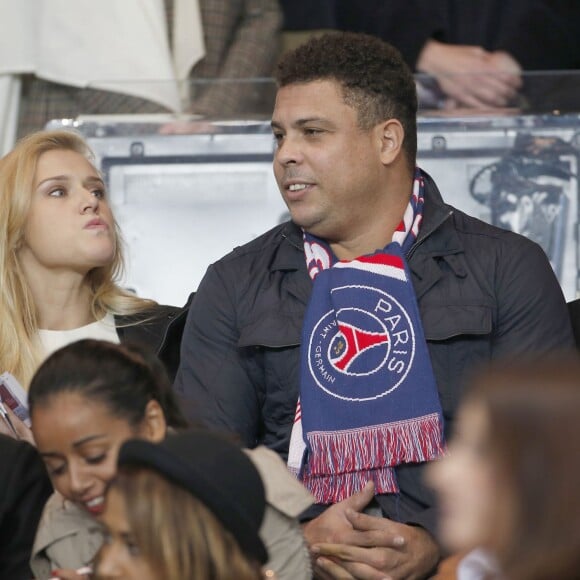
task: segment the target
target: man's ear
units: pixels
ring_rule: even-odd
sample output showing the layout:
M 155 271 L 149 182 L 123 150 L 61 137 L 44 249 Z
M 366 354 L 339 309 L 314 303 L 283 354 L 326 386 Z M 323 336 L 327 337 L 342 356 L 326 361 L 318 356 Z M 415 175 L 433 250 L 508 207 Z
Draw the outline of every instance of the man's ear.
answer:
M 380 141 L 380 159 L 384 165 L 390 165 L 402 155 L 402 150 L 405 133 L 400 121 L 396 119 L 389 119 L 380 123 L 376 127 Z
M 167 426 L 165 415 L 158 401 L 154 400 L 150 400 L 147 404 L 144 417 L 141 426 L 141 435 L 149 441 L 157 443 L 163 440 L 166 436 Z

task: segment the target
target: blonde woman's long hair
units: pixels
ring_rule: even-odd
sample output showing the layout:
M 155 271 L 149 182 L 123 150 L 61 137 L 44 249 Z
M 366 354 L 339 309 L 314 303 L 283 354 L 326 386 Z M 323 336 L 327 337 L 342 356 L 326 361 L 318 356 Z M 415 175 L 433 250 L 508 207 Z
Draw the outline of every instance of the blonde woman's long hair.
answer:
M 122 466 L 109 489 L 118 492 L 123 499 L 128 524 L 140 554 L 147 562 L 155 577 L 170 580 L 196 579 L 201 580 L 259 580 L 263 578 L 260 564 L 244 554 L 235 538 L 200 500 L 184 489 L 172 483 L 153 470 L 138 466 Z M 100 578 L 98 560 L 97 556 L 97 578 Z
M 19 261 L 19 249 L 23 243 L 24 231 L 31 204 L 38 161 L 44 152 L 56 150 L 71 151 L 81 154 L 94 165 L 94 156 L 82 137 L 72 131 L 42 131 L 29 135 L 18 142 L 12 151 L 0 160 L 0 366 L 0 372 L 9 371 L 26 387 L 38 365 L 40 356 L 37 345 L 38 324 L 36 307 L 27 281 Z M 115 221 L 115 253 L 110 265 L 95 268 L 87 274 L 87 283 L 92 291 L 91 312 L 96 320 L 108 312 L 115 314 L 133 314 L 151 308 L 155 303 L 149 300 L 140 299 L 119 287 L 116 282 L 121 277 L 124 267 L 121 234 Z

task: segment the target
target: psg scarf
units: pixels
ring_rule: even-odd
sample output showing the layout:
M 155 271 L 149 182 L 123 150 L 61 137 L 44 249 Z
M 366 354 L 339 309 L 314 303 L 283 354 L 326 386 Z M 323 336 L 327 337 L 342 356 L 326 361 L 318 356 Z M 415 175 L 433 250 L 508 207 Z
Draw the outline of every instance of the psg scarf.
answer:
M 349 261 L 338 261 L 327 243 L 304 232 L 304 246 L 308 270 L 313 282 L 313 290 L 306 312 L 302 330 L 300 395 L 291 437 L 288 465 L 321 504 L 336 503 L 362 489 L 368 480 L 373 480 L 377 494 L 398 493 L 398 487 L 394 467 L 400 464 L 423 462 L 439 457 L 443 452 L 443 421 L 438 393 L 421 322 L 416 298 L 405 256 L 416 240 L 422 217 L 424 181 L 417 170 L 409 204 L 392 241 L 381 251 Z

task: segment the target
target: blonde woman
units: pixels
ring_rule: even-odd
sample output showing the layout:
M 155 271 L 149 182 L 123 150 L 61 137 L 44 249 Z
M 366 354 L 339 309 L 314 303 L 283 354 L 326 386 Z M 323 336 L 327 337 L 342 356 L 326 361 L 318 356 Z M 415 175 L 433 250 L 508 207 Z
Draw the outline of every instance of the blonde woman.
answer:
M 46 131 L 32 134 L 20 141 L 10 153 L 0 160 L 0 339 L 0 370 L 10 372 L 27 389 L 29 381 L 41 361 L 57 348 L 81 338 L 98 338 L 118 342 L 128 339 L 146 343 L 158 352 L 172 377 L 177 363 L 180 333 L 186 312 L 172 307 L 163 307 L 150 300 L 139 298 L 119 287 L 117 281 L 122 273 L 123 261 L 120 232 L 109 205 L 105 184 L 93 162 L 90 150 L 81 137 L 70 131 Z

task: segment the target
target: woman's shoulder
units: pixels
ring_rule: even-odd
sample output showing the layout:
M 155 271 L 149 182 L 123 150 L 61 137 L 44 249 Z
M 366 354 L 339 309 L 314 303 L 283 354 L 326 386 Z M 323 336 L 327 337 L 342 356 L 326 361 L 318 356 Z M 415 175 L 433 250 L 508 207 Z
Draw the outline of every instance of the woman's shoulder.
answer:
M 136 314 L 115 316 L 115 322 L 117 333 L 121 342 L 131 342 L 141 344 L 157 354 L 164 364 L 172 382 L 179 366 L 181 341 L 189 308 L 194 295 L 192 292 L 187 302 L 183 307 L 168 305 L 155 304 Z
M 290 517 L 296 517 L 306 509 L 314 502 L 314 498 L 306 489 L 288 470 L 286 465 L 277 453 L 263 446 L 259 446 L 253 449 L 244 450 L 260 474 L 265 489 L 267 502 L 280 511 Z
M 55 491 L 46 503 L 38 528 L 31 555 L 31 568 L 37 578 L 48 577 L 52 568 L 78 568 L 91 562 L 102 543 L 102 535 L 99 524 L 86 512 L 75 504 L 65 499 Z
M 67 500 L 57 492 L 53 492 L 45 504 L 38 528 L 33 550 L 42 550 L 55 541 L 83 529 L 91 528 L 97 526 L 93 518 L 85 511 L 74 503 Z
M 152 327 L 158 325 L 168 325 L 186 317 L 195 294 L 193 291 L 189 296 L 184 306 L 180 306 L 161 304 L 151 301 L 144 301 L 143 306 L 139 311 L 129 314 L 119 314 L 115 315 L 115 320 L 117 327 L 126 327 L 139 326 Z
M 267 504 L 260 534 L 269 554 L 268 567 L 274 570 L 279 580 L 306 580 L 312 578 L 312 572 L 309 552 L 297 516 L 313 503 L 314 498 L 288 470 L 286 465 L 277 453 L 263 446 L 244 450 L 258 471 L 265 487 Z

